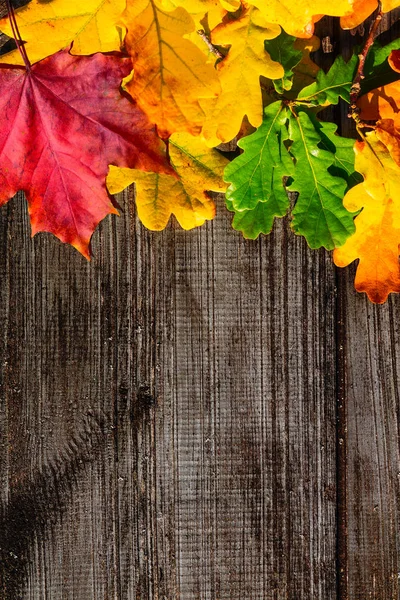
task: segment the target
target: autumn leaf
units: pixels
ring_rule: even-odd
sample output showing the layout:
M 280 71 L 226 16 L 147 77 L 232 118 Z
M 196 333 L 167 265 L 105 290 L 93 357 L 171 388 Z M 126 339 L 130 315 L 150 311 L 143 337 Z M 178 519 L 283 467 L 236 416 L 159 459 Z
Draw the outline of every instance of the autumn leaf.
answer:
M 136 183 L 136 203 L 139 218 L 146 227 L 152 230 L 161 230 L 165 228 L 173 213 L 183 229 L 190 229 L 202 225 L 207 220 L 213 219 L 215 215 L 215 205 L 213 200 L 208 196 L 207 191 L 224 192 L 227 186 L 223 181 L 223 171 L 228 161 L 218 151 L 208 148 L 201 139 L 186 133 L 180 133 L 172 135 L 169 141 L 169 155 L 178 177 L 156 173 L 145 173 L 136 169 L 125 169 L 110 167 L 110 172 L 107 178 L 107 186 L 110 192 L 114 194 L 119 192 L 132 183 Z
M 287 33 L 296 37 L 305 38 L 312 36 L 314 29 L 314 23 L 320 19 L 323 15 L 336 16 L 343 16 L 351 14 L 354 0 L 337 0 L 334 2 L 328 2 L 324 0 L 248 0 L 249 4 L 254 5 L 262 11 L 263 15 L 268 22 L 281 25 Z
M 382 46 L 377 39 L 370 49 L 364 67 L 364 77 L 361 82 L 361 94 L 365 94 L 374 89 L 385 86 L 399 79 L 399 76 L 395 68 L 390 64 L 389 60 L 393 51 L 399 50 L 400 46 L 400 40 L 396 39 L 391 42 Z
M 212 65 L 208 64 L 206 54 L 201 52 L 197 46 L 183 37 L 196 29 L 191 16 L 182 8 L 167 13 L 156 0 L 128 0 L 127 8 L 123 15 L 123 22 L 127 28 L 126 47 L 133 60 L 134 74 L 124 87 L 156 126 L 161 136 L 166 137 L 175 132 L 184 131 L 194 134 L 199 134 L 205 117 L 199 102 L 200 98 L 214 97 L 218 94 L 220 87 L 216 73 Z
M 298 95 L 299 100 L 317 105 L 326 106 L 330 104 L 337 104 L 340 97 L 349 103 L 350 97 L 350 91 L 358 64 L 358 59 L 356 55 L 352 55 L 349 61 L 346 63 L 341 55 L 337 57 L 326 74 L 322 69 L 318 72 L 316 81 L 308 86 L 303 88 Z
M 315 248 L 323 247 L 330 250 L 345 243 L 346 239 L 354 233 L 353 215 L 345 209 L 342 202 L 347 186 L 347 181 L 331 171 L 335 164 L 335 155 L 332 148 L 336 150 L 336 137 L 334 133 L 336 126 L 319 122 L 312 113 L 301 110 L 298 114 L 292 113 L 289 122 L 289 137 L 292 142 L 289 150 L 296 160 L 293 172 L 293 182 L 287 189 L 300 193 L 293 212 L 292 229 L 297 233 L 305 236 L 310 247 Z M 351 160 L 351 150 L 348 146 L 348 160 Z M 333 145 L 330 149 L 326 142 L 326 138 Z
M 289 207 L 289 200 L 283 184 L 283 177 L 291 175 L 293 168 L 293 163 L 284 143 L 289 135 L 285 127 L 288 117 L 288 109 L 279 100 L 266 108 L 263 122 L 256 132 L 239 140 L 238 145 L 244 152 L 227 165 L 224 174 L 224 178 L 230 185 L 226 193 L 226 200 L 228 209 L 236 213 L 232 224 L 234 229 L 242 231 L 245 238 L 255 239 L 262 233 L 267 234 L 271 231 L 275 217 L 281 217 L 285 215 Z
M 273 39 L 265 41 L 265 48 L 272 59 L 282 65 L 284 72 L 282 77 L 273 81 L 275 89 L 279 94 L 283 94 L 291 89 L 293 84 L 294 68 L 300 63 L 303 58 L 303 52 L 295 48 L 296 38 L 287 34 L 286 32 L 282 30 L 279 36 Z
M 284 70 L 280 64 L 272 60 L 269 54 L 265 51 L 264 40 L 276 37 L 280 34 L 280 27 L 268 24 L 258 10 L 253 8 L 244 9 L 238 19 L 228 18 L 212 32 L 211 39 L 214 44 L 230 46 L 228 54 L 217 66 L 219 76 L 222 88 L 221 94 L 216 99 L 200 102 L 206 113 L 206 118 L 202 133 L 210 146 L 216 146 L 222 142 L 227 142 L 234 138 L 239 130 L 244 116 L 247 115 L 249 121 L 255 128 L 261 124 L 263 116 L 262 96 L 260 86 L 260 75 L 272 79 L 283 78 Z
M 378 122 L 376 130 L 366 134 L 366 142 L 355 142 L 356 168 L 364 177 L 364 181 L 349 191 L 343 201 L 348 210 L 355 211 L 362 210 L 355 220 L 356 233 L 341 247 L 334 251 L 334 261 L 337 266 L 344 267 L 359 258 L 354 288 L 361 292 L 366 292 L 371 302 L 384 303 L 391 292 L 400 292 L 399 248 L 400 240 L 400 168 L 399 155 L 400 133 L 394 126 L 393 119 Z
M 200 14 L 204 16 L 208 12 L 215 9 L 222 8 L 219 0 L 161 0 L 160 4 L 164 9 L 168 11 L 172 11 L 179 7 L 183 8 L 192 15 Z
M 387 85 L 377 88 L 366 94 L 359 99 L 358 104 L 361 119 L 366 120 L 393 119 L 398 124 L 400 124 L 400 79 Z M 393 50 L 389 57 L 391 67 L 396 69 L 397 62 L 400 55 L 400 50 Z
M 340 22 L 342 29 L 351 29 L 355 28 L 366 20 L 376 9 L 378 5 L 378 0 L 354 0 L 353 5 L 353 11 L 348 15 L 344 17 L 341 17 Z
M 287 98 L 295 99 L 301 91 L 301 90 L 315 82 L 318 74 L 321 70 L 310 58 L 310 53 L 318 50 L 320 46 L 320 41 L 318 37 L 314 36 L 308 39 L 296 38 L 287 34 L 283 29 L 281 33 L 277 38 L 270 40 L 266 40 L 265 45 L 266 50 L 270 53 L 272 59 L 280 63 L 283 67 L 285 71 L 283 78 L 272 81 L 275 88 L 276 92 L 283 95 Z
M 163 7 L 167 10 L 173 10 L 174 8 L 181 7 L 186 9 L 191 14 L 202 14 L 204 15 L 210 11 L 221 8 L 231 11 L 235 11 L 239 8 L 241 3 L 240 0 L 161 0 Z
M 365 21 L 378 7 L 378 0 L 353 0 L 353 10 L 351 14 L 345 17 L 342 17 L 340 22 L 343 29 L 351 29 L 356 27 Z M 382 0 L 382 11 L 385 13 L 390 11 L 400 6 L 400 0 Z
M 171 11 L 179 7 L 183 8 L 193 16 L 196 21 L 200 21 L 207 13 L 215 12 L 220 14 L 225 11 L 235 11 L 240 8 L 241 3 L 240 0 L 161 0 L 161 4 L 164 9 L 168 11 Z
M 311 53 L 316 52 L 320 47 L 320 39 L 316 36 L 312 36 L 311 38 L 305 39 L 298 38 L 294 43 L 294 50 L 302 51 L 302 59 L 294 68 L 293 84 L 290 93 L 291 98 L 296 98 L 301 90 L 315 81 L 320 69 L 316 63 L 310 57 Z
M 15 11 L 21 36 L 26 43 L 26 48 L 31 64 L 39 61 L 70 45 L 74 40 L 73 53 L 88 55 L 97 52 L 107 52 L 120 50 L 121 42 L 121 35 L 115 25 L 125 7 L 126 0 L 84 0 L 84 2 L 76 0 L 52 0 L 48 3 L 41 0 L 32 0 L 29 4 Z M 0 63 L 15 64 L 24 64 L 17 49 L 0 57 Z M 0 19 L 0 30 L 10 36 L 14 36 L 7 17 Z
M 284 216 L 290 205 L 282 181 L 289 176 L 291 182 L 287 189 L 299 193 L 293 212 L 292 228 L 296 233 L 304 236 L 311 248 L 325 247 L 331 249 L 344 243 L 354 230 L 353 215 L 344 208 L 342 202 L 346 189 L 359 181 L 354 171 L 353 141 L 336 136 L 336 125 L 318 122 L 313 112 L 286 107 L 282 102 L 275 102 L 265 109 L 264 122 L 256 132 L 238 142 L 245 151 L 230 163 L 225 170 L 225 180 L 231 184 L 226 193 L 228 209 L 235 211 L 233 227 L 242 231 L 245 237 L 255 238 L 261 233 L 268 233 L 272 227 L 274 218 Z
M 20 67 L 0 66 L 0 204 L 5 204 L 19 189 L 25 192 L 28 202 L 33 234 L 39 231 L 50 231 L 62 241 L 71 244 L 88 258 L 91 235 L 98 223 L 108 214 L 117 212 L 107 193 L 105 182 L 109 164 L 167 172 L 171 171 L 153 128 L 141 111 L 120 93 L 120 80 L 130 72 L 131 60 L 115 55 L 96 54 L 91 57 L 73 57 L 66 51 L 62 51 L 34 65 L 30 71 Z

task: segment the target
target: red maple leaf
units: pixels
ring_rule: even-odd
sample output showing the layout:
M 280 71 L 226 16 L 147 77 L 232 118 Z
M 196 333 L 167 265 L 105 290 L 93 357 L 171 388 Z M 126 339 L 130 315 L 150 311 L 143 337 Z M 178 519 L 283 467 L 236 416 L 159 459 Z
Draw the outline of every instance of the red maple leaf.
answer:
M 29 68 L 0 65 L 0 204 L 5 204 L 19 189 L 25 192 L 28 201 L 33 235 L 39 231 L 50 231 L 64 242 L 70 243 L 88 258 L 90 238 L 97 225 L 107 214 L 118 213 L 106 189 L 105 180 L 110 164 L 123 167 L 133 167 L 148 171 L 171 173 L 162 145 L 149 121 L 139 108 L 120 92 L 120 82 L 132 70 L 131 60 L 115 54 L 96 54 L 90 57 L 74 56 L 64 49 Z

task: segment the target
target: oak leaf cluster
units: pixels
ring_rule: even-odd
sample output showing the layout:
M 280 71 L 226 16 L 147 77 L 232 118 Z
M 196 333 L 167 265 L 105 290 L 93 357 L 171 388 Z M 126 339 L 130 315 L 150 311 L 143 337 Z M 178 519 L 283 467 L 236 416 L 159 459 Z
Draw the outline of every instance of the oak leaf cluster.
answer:
M 336 265 L 345 266 L 358 259 L 355 289 L 365 292 L 373 302 L 383 303 L 391 292 L 400 292 L 400 40 L 381 46 L 378 37 L 365 53 L 360 46 L 347 62 L 339 55 L 326 73 L 312 58 L 320 43 L 313 30 L 323 16 L 337 17 L 343 29 L 357 28 L 379 8 L 377 0 L 203 0 L 28 0 L 24 6 L 14 10 L 9 0 L 9 14 L 0 20 L 0 32 L 16 41 L 0 55 L 0 204 L 6 203 L 19 189 L 25 191 L 33 232 L 49 231 L 90 258 L 90 238 L 105 215 L 118 212 L 113 195 L 135 182 L 137 214 L 144 225 L 153 230 L 165 229 L 172 215 L 185 230 L 200 226 L 216 215 L 214 192 L 225 193 L 226 206 L 233 214 L 233 228 L 252 240 L 271 231 L 275 219 L 290 214 L 292 231 L 305 237 L 310 247 L 332 249 Z M 338 136 L 336 125 L 319 119 L 319 113 L 328 106 L 350 104 L 360 140 Z M 381 9 L 385 13 L 400 7 L 400 0 L 382 0 Z M 223 144 L 237 140 L 237 153 L 225 153 Z M 357 82 L 357 107 L 353 102 Z

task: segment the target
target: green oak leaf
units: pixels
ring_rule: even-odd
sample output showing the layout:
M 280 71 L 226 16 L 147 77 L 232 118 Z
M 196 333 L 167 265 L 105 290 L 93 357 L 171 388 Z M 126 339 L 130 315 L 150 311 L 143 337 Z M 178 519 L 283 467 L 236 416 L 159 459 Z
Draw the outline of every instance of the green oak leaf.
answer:
M 289 135 L 292 142 L 290 150 L 295 159 L 293 182 L 287 189 L 299 194 L 293 213 L 292 229 L 296 233 L 304 236 L 311 248 L 318 248 L 322 246 L 329 250 L 344 244 L 347 238 L 355 232 L 353 220 L 354 215 L 345 209 L 342 202 L 347 186 L 346 180 L 332 173 L 332 169 L 335 165 L 335 154 L 327 146 L 326 140 L 332 143 L 336 150 L 342 144 L 339 154 L 342 163 L 346 164 L 349 158 L 345 145 L 333 135 L 332 124 L 319 123 L 309 111 L 300 110 L 297 115 L 292 111 L 289 120 Z M 321 128 L 325 137 L 321 137 Z M 325 143 L 325 148 L 320 145 Z
M 260 202 L 252 209 L 240 212 L 236 212 L 233 207 L 231 201 L 227 200 L 226 205 L 229 210 L 235 213 L 232 223 L 232 227 L 237 231 L 241 231 L 245 239 L 256 239 L 261 234 L 269 234 L 272 228 L 275 215 L 276 216 L 284 216 L 281 214 L 272 214 L 271 208 L 268 202 Z
M 319 143 L 319 147 L 328 151 L 333 155 L 333 163 L 329 170 L 330 174 L 343 178 L 347 183 L 346 193 L 351 188 L 363 181 L 362 175 L 355 171 L 354 139 L 344 138 L 336 134 L 337 125 L 327 122 L 323 123 L 317 120 L 313 114 L 308 114 L 321 138 L 321 142 Z
M 273 84 L 277 93 L 282 94 L 291 89 L 293 84 L 294 68 L 302 59 L 303 53 L 300 51 L 294 48 L 295 37 L 288 34 L 282 30 L 281 34 L 277 37 L 273 39 L 265 41 L 265 49 L 273 60 L 280 63 L 284 69 L 284 75 L 281 79 L 273 80 Z
M 392 50 L 396 50 L 400 49 L 400 39 L 397 39 L 383 46 L 377 41 L 372 45 L 368 53 L 364 69 L 364 78 L 361 82 L 361 93 L 364 94 L 378 87 L 381 87 L 389 84 L 399 79 L 399 74 L 392 69 L 388 62 L 388 58 Z
M 337 104 L 340 97 L 348 103 L 350 99 L 350 91 L 358 63 L 358 57 L 354 54 L 346 64 L 342 56 L 337 57 L 328 72 L 326 73 L 321 69 L 318 73 L 316 81 L 310 85 L 302 89 L 298 96 L 298 100 L 316 105 L 325 106 L 332 104 Z
M 246 238 L 255 239 L 261 233 L 270 233 L 275 217 L 281 217 L 285 215 L 289 207 L 289 201 L 283 183 L 283 177 L 290 175 L 293 169 L 293 162 L 284 143 L 288 137 L 288 132 L 285 125 L 289 115 L 289 110 L 282 102 L 278 101 L 266 107 L 262 125 L 252 134 L 241 139 L 237 144 L 245 151 L 225 167 L 224 180 L 230 185 L 226 193 L 227 208 L 236 212 L 233 222 L 233 228 L 242 231 Z

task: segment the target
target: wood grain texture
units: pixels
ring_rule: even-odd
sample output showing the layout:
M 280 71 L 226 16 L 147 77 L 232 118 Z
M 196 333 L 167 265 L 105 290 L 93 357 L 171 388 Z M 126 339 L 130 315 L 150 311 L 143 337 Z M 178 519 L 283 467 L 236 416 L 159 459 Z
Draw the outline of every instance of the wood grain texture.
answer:
M 346 600 L 398 600 L 400 596 L 400 487 L 399 422 L 400 410 L 398 377 L 399 369 L 400 336 L 397 315 L 400 305 L 398 297 L 392 295 L 384 306 L 375 306 L 369 303 L 365 295 L 356 293 L 354 289 L 355 264 L 347 269 L 338 270 L 339 299 L 343 322 L 340 326 L 343 349 L 343 360 L 347 422 L 347 496 L 346 501 L 348 582 Z M 385 16 L 380 27 L 382 45 L 400 36 L 400 9 Z M 346 136 L 354 136 L 354 131 L 346 115 L 346 110 L 342 110 L 342 130 Z M 349 33 L 340 33 L 342 48 L 351 49 L 352 39 Z M 365 29 L 368 33 L 368 23 Z
M 399 432 L 399 387 L 398 383 L 400 343 L 399 330 L 396 314 L 400 307 L 399 299 L 390 299 L 387 305 L 376 307 L 369 305 L 365 297 L 357 297 L 351 288 L 354 269 L 348 275 L 348 307 L 346 323 L 347 339 L 346 351 L 348 404 L 348 519 L 349 597 L 358 600 L 395 600 L 399 599 L 400 555 L 399 547 L 400 499 L 399 491 L 400 471 Z
M 1 420 L 2 434 L 1 469 L 4 497 L 2 548 L 9 555 L 2 568 L 3 597 L 34 600 L 70 598 L 167 599 L 299 599 L 335 598 L 336 583 L 335 564 L 336 533 L 335 508 L 335 293 L 333 267 L 325 253 L 310 252 L 303 241 L 288 234 L 287 224 L 280 225 L 271 237 L 255 242 L 245 241 L 230 228 L 230 216 L 221 208 L 217 221 L 189 234 L 171 227 L 161 234 L 146 232 L 127 211 L 119 220 L 107 220 L 96 235 L 93 261 L 89 265 L 73 250 L 44 234 L 30 241 L 23 202 L 21 198 L 2 211 L 3 285 L 2 292 L 4 395 Z
M 385 307 L 374 307 L 353 290 L 354 268 L 334 271 L 329 254 L 309 250 L 303 240 L 292 235 L 286 221 L 279 222 L 271 236 L 248 242 L 230 228 L 230 216 L 220 204 L 217 219 L 197 231 L 183 232 L 172 224 L 162 233 L 147 232 L 139 223 L 127 197 L 122 197 L 123 216 L 106 219 L 94 237 L 94 257 L 90 265 L 73 249 L 42 233 L 31 240 L 24 199 L 20 196 L 0 211 L 1 328 L 0 348 L 0 600 L 399 600 L 399 589 L 399 331 L 397 315 L 400 300 L 393 297 Z M 332 18 L 320 23 L 320 36 L 329 35 L 337 53 L 360 40 L 339 32 Z M 350 132 L 344 110 L 335 112 L 344 133 Z M 340 586 L 337 559 L 346 560 Z

